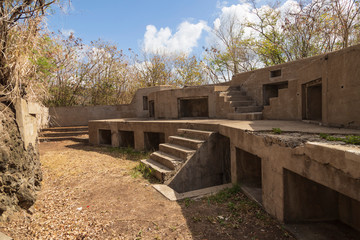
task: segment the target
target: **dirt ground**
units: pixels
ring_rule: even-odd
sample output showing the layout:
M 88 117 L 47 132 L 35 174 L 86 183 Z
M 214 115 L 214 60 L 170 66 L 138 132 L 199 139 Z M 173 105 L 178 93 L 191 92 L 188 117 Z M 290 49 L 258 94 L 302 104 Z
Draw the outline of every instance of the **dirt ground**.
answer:
M 0 231 L 16 239 L 169 239 L 294 239 L 282 227 L 281 225 L 243 195 L 236 187 L 213 196 L 195 200 L 189 198 L 179 202 L 172 202 L 166 199 L 154 189 L 148 179 L 144 178 L 142 174 L 134 169 L 139 164 L 139 160 L 146 157 L 146 154 L 136 153 L 129 150 L 121 150 L 104 147 L 96 147 L 72 141 L 46 142 L 40 144 L 40 154 L 44 178 L 42 184 L 42 189 L 38 194 L 38 200 L 29 212 L 20 212 L 16 214 L 7 222 L 0 223 Z

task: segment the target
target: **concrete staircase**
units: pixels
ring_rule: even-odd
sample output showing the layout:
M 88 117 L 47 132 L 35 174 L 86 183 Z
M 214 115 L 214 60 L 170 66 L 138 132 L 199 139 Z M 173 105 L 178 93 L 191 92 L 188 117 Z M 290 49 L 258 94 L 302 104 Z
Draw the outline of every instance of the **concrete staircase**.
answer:
M 229 118 L 227 119 L 238 120 L 261 120 L 262 118 L 262 111 L 263 107 L 261 106 L 257 106 L 256 102 L 244 91 L 239 87 L 229 87 L 227 91 L 222 94 L 225 98 L 224 100 L 229 103 L 232 108 L 232 112 L 228 113 L 227 117 Z
M 86 126 L 78 126 L 74 127 L 54 127 L 42 129 L 39 135 L 39 142 L 55 141 L 59 141 L 70 140 L 80 142 L 88 142 L 88 127 Z
M 178 136 L 169 136 L 169 143 L 159 144 L 159 151 L 155 152 L 151 154 L 149 159 L 145 159 L 141 161 L 144 165 L 151 169 L 151 174 L 163 183 L 169 183 L 182 166 L 196 154 L 198 150 L 207 140 L 214 132 L 208 131 L 189 129 L 178 129 Z

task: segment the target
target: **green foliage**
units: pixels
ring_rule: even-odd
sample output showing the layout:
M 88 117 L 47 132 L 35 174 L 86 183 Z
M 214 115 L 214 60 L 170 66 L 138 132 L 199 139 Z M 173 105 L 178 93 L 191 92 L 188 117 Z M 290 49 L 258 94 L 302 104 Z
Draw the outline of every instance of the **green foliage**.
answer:
M 122 157 L 124 157 L 126 159 L 134 161 L 138 161 L 149 157 L 149 153 L 148 152 L 138 151 L 130 147 L 124 148 L 112 147 L 108 147 L 110 148 L 107 148 L 110 153 L 119 154 L 121 158 Z
M 223 203 L 225 202 L 241 191 L 240 185 L 234 185 L 233 187 L 225 189 L 221 191 L 215 195 L 209 196 L 208 199 L 209 202 L 218 203 Z
M 321 136 L 319 137 L 328 141 L 340 141 L 349 144 L 360 145 L 360 136 L 349 135 L 344 137 L 335 137 L 328 134 L 321 133 L 319 136 Z
M 272 128 L 272 132 L 275 134 L 281 134 L 282 132 L 283 131 L 279 128 Z
M 185 207 L 189 207 L 190 205 L 193 201 L 191 198 L 186 198 L 182 201 L 184 201 Z

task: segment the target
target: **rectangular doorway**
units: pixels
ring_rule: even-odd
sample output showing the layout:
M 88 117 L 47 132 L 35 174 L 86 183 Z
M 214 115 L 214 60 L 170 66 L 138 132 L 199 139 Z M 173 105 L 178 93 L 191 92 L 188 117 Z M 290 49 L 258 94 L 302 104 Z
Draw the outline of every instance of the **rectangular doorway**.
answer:
M 179 118 L 194 118 L 209 117 L 208 102 L 208 97 L 199 97 L 197 98 L 182 98 L 178 99 L 178 114 Z
M 237 182 L 242 186 L 243 190 L 255 200 L 262 205 L 262 169 L 261 158 L 249 152 L 243 150 L 239 148 L 236 148 L 236 160 Z
M 111 130 L 99 129 L 99 144 L 102 145 L 112 145 L 111 132 Z
M 134 148 L 134 132 L 132 131 L 119 131 L 119 147 L 126 148 Z
M 322 121 L 322 82 L 321 78 L 316 80 L 312 81 L 302 85 L 302 116 L 304 120 L 307 120 Z
M 159 144 L 164 143 L 165 143 L 165 134 L 160 132 L 144 132 L 144 140 L 145 150 L 148 151 L 158 151 L 159 149 Z
M 313 181 L 290 170 L 284 169 L 283 173 L 284 183 L 284 222 L 291 228 L 306 229 L 307 234 L 311 234 L 308 238 L 311 236 L 317 236 L 317 239 L 357 239 L 360 233 L 360 202 L 342 194 L 328 187 Z

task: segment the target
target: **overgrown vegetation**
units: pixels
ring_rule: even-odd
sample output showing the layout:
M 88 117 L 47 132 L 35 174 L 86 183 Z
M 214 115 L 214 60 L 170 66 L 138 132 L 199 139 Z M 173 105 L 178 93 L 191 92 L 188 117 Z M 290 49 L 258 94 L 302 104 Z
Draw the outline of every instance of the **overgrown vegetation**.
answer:
M 152 170 L 146 166 L 142 163 L 140 162 L 137 166 L 132 169 L 131 175 L 133 178 L 137 178 L 137 177 L 141 176 L 146 179 L 151 183 L 159 183 L 159 180 L 155 178 L 152 174 Z
M 263 210 L 253 201 L 252 201 L 244 195 L 241 189 L 240 185 L 234 185 L 233 187 L 223 190 L 215 195 L 208 197 L 207 200 L 209 204 L 225 204 L 230 213 L 229 219 L 232 219 L 233 223 L 240 223 L 244 220 L 242 214 L 246 213 L 250 213 L 255 214 L 256 218 L 264 221 L 268 221 L 272 218 Z M 225 218 L 221 218 L 216 220 L 221 222 Z
M 44 11 L 56 1 L 52 0 L 33 0 L 27 1 L 7 0 L 1 2 L 2 10 L 0 23 L 1 33 L 0 70 L 1 98 L 6 100 L 18 96 L 33 96 L 48 106 L 97 105 L 129 104 L 137 88 L 164 85 L 171 85 L 175 87 L 213 83 L 230 80 L 233 75 L 242 72 L 304 58 L 351 46 L 360 42 L 360 3 L 356 0 L 326 0 L 292 1 L 290 7 L 280 6 L 280 3 L 270 5 L 258 6 L 254 0 L 243 3 L 252 15 L 249 19 L 242 18 L 235 12 L 214 21 L 212 42 L 204 48 L 204 56 L 196 57 L 189 54 L 160 52 L 150 54 L 144 52 L 141 57 L 132 50 L 126 51 L 117 48 L 116 44 L 97 40 L 87 45 L 73 35 L 66 37 L 58 34 L 48 33 L 43 26 Z
M 34 53 L 43 40 L 39 32 L 42 26 L 44 14 L 49 6 L 56 2 L 55 0 L 29 0 L 25 1 L 17 0 L 6 0 L 0 2 L 0 92 L 0 102 L 12 102 L 16 97 L 37 98 L 37 96 L 43 96 L 44 89 L 42 85 L 43 78 L 38 75 L 39 67 L 38 62 L 42 62 L 42 56 Z
M 42 27 L 43 10 L 55 1 L 4 1 L 5 10 L 10 13 L 17 6 L 23 6 L 20 11 L 13 11 L 13 17 L 2 19 L 3 54 L 0 60 L 1 80 L 3 95 L 25 95 L 30 92 L 48 106 L 99 105 L 129 104 L 137 88 L 164 85 L 171 85 L 175 87 L 213 83 L 230 80 L 233 75 L 242 72 L 304 58 L 347 47 L 359 43 L 360 12 L 359 1 L 353 0 L 317 0 L 292 2 L 292 7 L 284 8 L 277 4 L 258 7 L 255 1 L 249 0 L 246 5 L 253 17 L 245 20 L 234 13 L 218 19 L 214 24 L 212 42 L 204 48 L 204 56 L 198 57 L 183 53 L 144 53 L 140 57 L 131 48 L 127 51 L 118 48 L 116 44 L 97 40 L 87 45 L 73 35 L 66 37 L 58 34 L 48 33 Z
M 283 131 L 279 128 L 272 128 L 272 132 L 275 134 L 281 134 L 282 132 Z
M 360 145 L 360 136 L 349 135 L 344 137 L 338 137 L 332 136 L 328 134 L 321 133 L 319 137 L 328 141 L 340 141 L 349 144 Z
M 246 228 L 250 226 L 263 231 L 269 226 L 277 224 L 278 229 L 282 231 L 285 238 L 290 237 L 288 233 L 268 214 L 258 205 L 253 201 L 250 200 L 242 191 L 240 185 L 234 185 L 233 187 L 225 189 L 214 195 L 200 199 L 195 200 L 190 198 L 187 198 L 181 201 L 182 206 L 183 205 L 186 212 L 192 212 L 196 209 L 196 214 L 189 216 L 193 224 L 210 224 L 220 231 L 229 231 L 229 229 L 237 229 Z M 197 207 L 206 204 L 213 210 L 213 214 L 204 214 Z M 254 239 L 259 239 L 254 236 Z
M 125 148 L 113 147 L 109 147 L 107 148 L 106 148 L 109 152 L 117 155 L 117 157 L 124 158 L 133 161 L 139 161 L 139 160 L 148 158 L 150 153 L 149 152 L 139 151 L 134 149 L 130 147 Z

